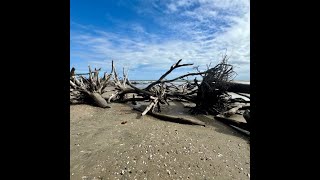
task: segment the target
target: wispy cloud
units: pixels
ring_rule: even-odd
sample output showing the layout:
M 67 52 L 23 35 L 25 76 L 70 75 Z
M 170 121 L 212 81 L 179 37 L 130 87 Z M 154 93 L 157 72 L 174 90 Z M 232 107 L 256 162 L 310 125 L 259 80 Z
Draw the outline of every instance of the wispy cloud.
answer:
M 149 16 L 162 28 L 155 32 L 145 27 L 145 25 L 137 22 L 122 23 L 126 28 L 127 33 L 111 31 L 98 27 L 73 24 L 71 30 L 71 65 L 77 67 L 90 65 L 105 68 L 107 71 L 111 65 L 111 60 L 114 59 L 118 67 L 125 67 L 130 68 L 130 76 L 134 78 L 140 78 L 144 76 L 148 76 L 153 79 L 158 77 L 180 58 L 186 63 L 193 63 L 203 69 L 211 62 L 214 64 L 221 60 L 221 54 L 227 50 L 227 53 L 230 57 L 229 62 L 235 65 L 238 76 L 236 79 L 249 80 L 250 76 L 250 21 L 249 0 L 203 0 L 193 1 L 189 0 L 167 1 L 155 1 L 141 1 L 135 8 L 137 13 Z M 182 72 L 191 71 L 191 67 L 175 72 L 177 73 Z

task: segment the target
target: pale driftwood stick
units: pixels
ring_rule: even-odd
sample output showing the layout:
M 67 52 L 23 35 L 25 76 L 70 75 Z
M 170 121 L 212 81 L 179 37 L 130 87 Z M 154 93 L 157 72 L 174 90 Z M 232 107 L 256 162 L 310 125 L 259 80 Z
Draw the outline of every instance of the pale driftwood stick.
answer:
M 83 100 L 71 99 L 70 100 L 70 104 L 74 105 L 75 104 L 84 104 L 85 102 Z
M 103 77 L 102 80 L 105 81 L 107 76 L 108 76 L 107 72 L 105 72 Z
M 70 85 L 75 89 L 85 93 L 89 94 L 89 91 L 87 90 L 82 86 L 78 86 L 70 80 Z
M 250 105 L 243 105 L 243 107 L 238 110 L 250 110 Z
M 147 114 L 162 120 L 173 122 L 184 124 L 198 125 L 205 126 L 205 123 L 201 121 L 197 120 L 182 118 L 183 117 L 178 117 L 170 115 L 166 115 L 149 111 Z M 133 110 L 138 110 L 136 111 L 142 112 L 142 110 L 138 108 L 135 108 L 134 106 Z
M 113 59 L 112 62 L 112 71 L 114 75 L 114 79 L 118 84 L 119 82 L 118 75 L 117 74 L 115 66 L 113 62 Z
M 75 89 L 77 89 L 77 87 L 75 83 L 73 83 L 70 79 L 70 85 Z
M 154 100 L 154 105 L 152 107 L 151 111 L 154 112 L 155 107 L 158 106 L 158 110 L 160 111 L 159 99 L 157 98 L 158 99 Z
M 246 95 L 242 93 L 234 92 L 234 93 L 239 95 L 250 99 L 250 96 Z
M 110 103 L 112 99 L 118 95 L 118 92 L 116 92 L 116 93 L 111 95 L 108 100 L 108 103 Z
M 84 85 L 82 78 L 80 78 L 79 81 L 81 85 L 81 86 L 85 86 Z
M 178 61 L 178 62 L 172 65 L 170 69 L 164 74 L 156 81 L 152 83 L 145 88 L 145 90 L 149 90 L 150 88 L 156 84 L 161 83 L 163 79 L 175 69 L 183 66 L 189 66 L 194 64 L 185 64 L 179 65 L 179 63 L 183 60 L 181 59 L 179 60 Z
M 92 83 L 92 71 L 90 65 L 88 66 L 89 70 L 89 78 Z
M 229 102 L 232 103 L 236 102 L 245 103 L 250 103 L 250 101 L 247 101 L 241 98 L 239 99 L 229 99 Z
M 123 81 L 122 85 L 125 89 L 126 87 L 126 83 L 128 76 L 128 70 L 126 73 L 124 68 L 123 66 Z
M 104 87 L 108 84 L 109 81 L 112 76 L 112 74 L 108 74 L 104 79 L 102 83 Z
M 228 117 L 232 116 L 232 115 L 236 114 L 236 113 L 239 109 L 243 107 L 243 105 L 239 105 L 239 106 L 233 108 L 227 111 L 222 113 L 223 116 Z
M 113 74 L 108 74 L 110 75 L 106 75 L 108 76 L 106 77 L 104 82 L 107 83 L 110 79 L 112 75 Z
M 99 72 L 97 70 L 95 74 L 94 72 L 95 76 L 95 77 L 97 84 L 97 86 L 100 87 L 101 84 L 99 76 Z M 100 67 L 99 71 L 101 69 Z M 98 88 L 98 89 L 99 89 L 100 88 Z
M 186 93 L 185 95 L 191 95 L 195 93 L 197 93 L 198 89 L 193 90 L 191 91 Z
M 150 109 L 154 107 L 157 103 L 158 102 L 158 98 L 155 98 L 146 108 L 142 113 L 141 115 L 144 116 L 146 114 L 147 114 L 148 111 L 150 111 Z
M 73 83 L 74 81 L 77 86 L 82 86 L 82 85 L 78 79 L 74 76 L 71 78 L 73 81 Z
M 98 92 L 102 93 L 101 94 L 105 92 L 106 91 L 103 91 L 106 87 L 111 76 L 111 74 L 108 75 L 103 77 L 105 78 L 102 79 L 102 81 L 100 87 L 98 90 Z

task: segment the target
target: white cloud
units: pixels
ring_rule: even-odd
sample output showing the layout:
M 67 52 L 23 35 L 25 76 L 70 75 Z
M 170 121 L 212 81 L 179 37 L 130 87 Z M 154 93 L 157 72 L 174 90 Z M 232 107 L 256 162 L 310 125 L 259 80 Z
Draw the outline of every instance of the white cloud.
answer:
M 173 12 L 177 11 L 177 6 L 173 4 L 170 4 L 167 6 L 170 11 Z
M 147 33 L 141 24 L 128 24 L 131 29 L 139 34 L 133 37 L 121 34 L 117 34 L 95 28 L 94 29 L 82 28 L 80 32 L 71 32 L 71 43 L 80 46 L 71 52 L 82 59 L 88 59 L 87 63 L 99 67 L 104 66 L 107 68 L 111 67 L 111 59 L 115 60 L 118 68 L 125 66 L 131 68 L 134 75 L 134 69 L 141 68 L 147 71 L 161 70 L 165 71 L 174 63 L 179 59 L 183 59 L 183 63 L 194 63 L 204 69 L 211 62 L 216 65 L 221 59 L 221 55 L 227 48 L 227 53 L 230 57 L 229 62 L 236 66 L 235 70 L 238 74 L 238 79 L 249 79 L 250 63 L 250 23 L 249 0 L 201 0 L 197 1 L 183 0 L 178 1 L 171 1 L 161 6 L 166 8 L 164 11 L 169 16 L 177 15 L 177 18 L 167 18 L 167 16 L 154 16 L 157 22 L 164 27 L 169 28 L 177 34 L 174 37 L 166 38 L 157 34 Z M 154 13 L 151 9 L 140 10 L 141 13 Z M 159 8 L 160 5 L 154 1 L 152 8 Z

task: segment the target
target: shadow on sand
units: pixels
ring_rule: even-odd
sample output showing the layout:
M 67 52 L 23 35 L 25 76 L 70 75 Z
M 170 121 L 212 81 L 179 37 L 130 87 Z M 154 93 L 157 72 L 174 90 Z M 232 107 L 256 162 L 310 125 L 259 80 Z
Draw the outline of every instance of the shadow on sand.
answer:
M 210 126 L 214 128 L 215 131 L 229 135 L 235 136 L 241 138 L 245 140 L 250 141 L 250 135 L 242 131 L 232 127 L 219 121 L 215 119 L 213 118 L 215 117 L 204 115 L 199 115 L 194 117 L 198 118 L 197 119 L 206 123 L 206 126 Z
M 180 116 L 186 118 L 198 120 L 203 122 L 206 124 L 206 128 L 209 127 L 213 128 L 213 130 L 218 132 L 221 133 L 238 137 L 247 141 L 250 141 L 250 135 L 242 131 L 232 127 L 217 120 L 212 116 L 208 115 L 191 115 L 189 112 L 189 108 L 185 108 L 183 103 L 182 103 L 178 101 L 172 101 L 174 102 L 170 102 L 170 106 L 162 106 L 162 113 L 170 115 Z M 135 110 L 131 110 L 136 114 L 136 119 L 139 119 L 144 118 L 140 115 L 142 113 Z M 140 103 L 141 109 L 145 109 L 148 103 Z

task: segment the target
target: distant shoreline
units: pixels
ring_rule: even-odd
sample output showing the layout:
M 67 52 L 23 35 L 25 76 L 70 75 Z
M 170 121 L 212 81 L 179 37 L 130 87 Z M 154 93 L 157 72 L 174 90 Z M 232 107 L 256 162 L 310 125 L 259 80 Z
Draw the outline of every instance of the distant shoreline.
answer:
M 139 82 L 150 83 L 158 80 L 129 80 L 132 82 L 138 82 L 141 83 Z M 250 81 L 240 80 L 233 80 L 235 81 L 230 81 L 232 82 L 239 83 L 250 84 Z M 185 80 L 175 80 L 177 81 L 173 81 L 176 82 L 185 82 Z M 201 80 L 197 81 L 199 82 L 203 81 Z

